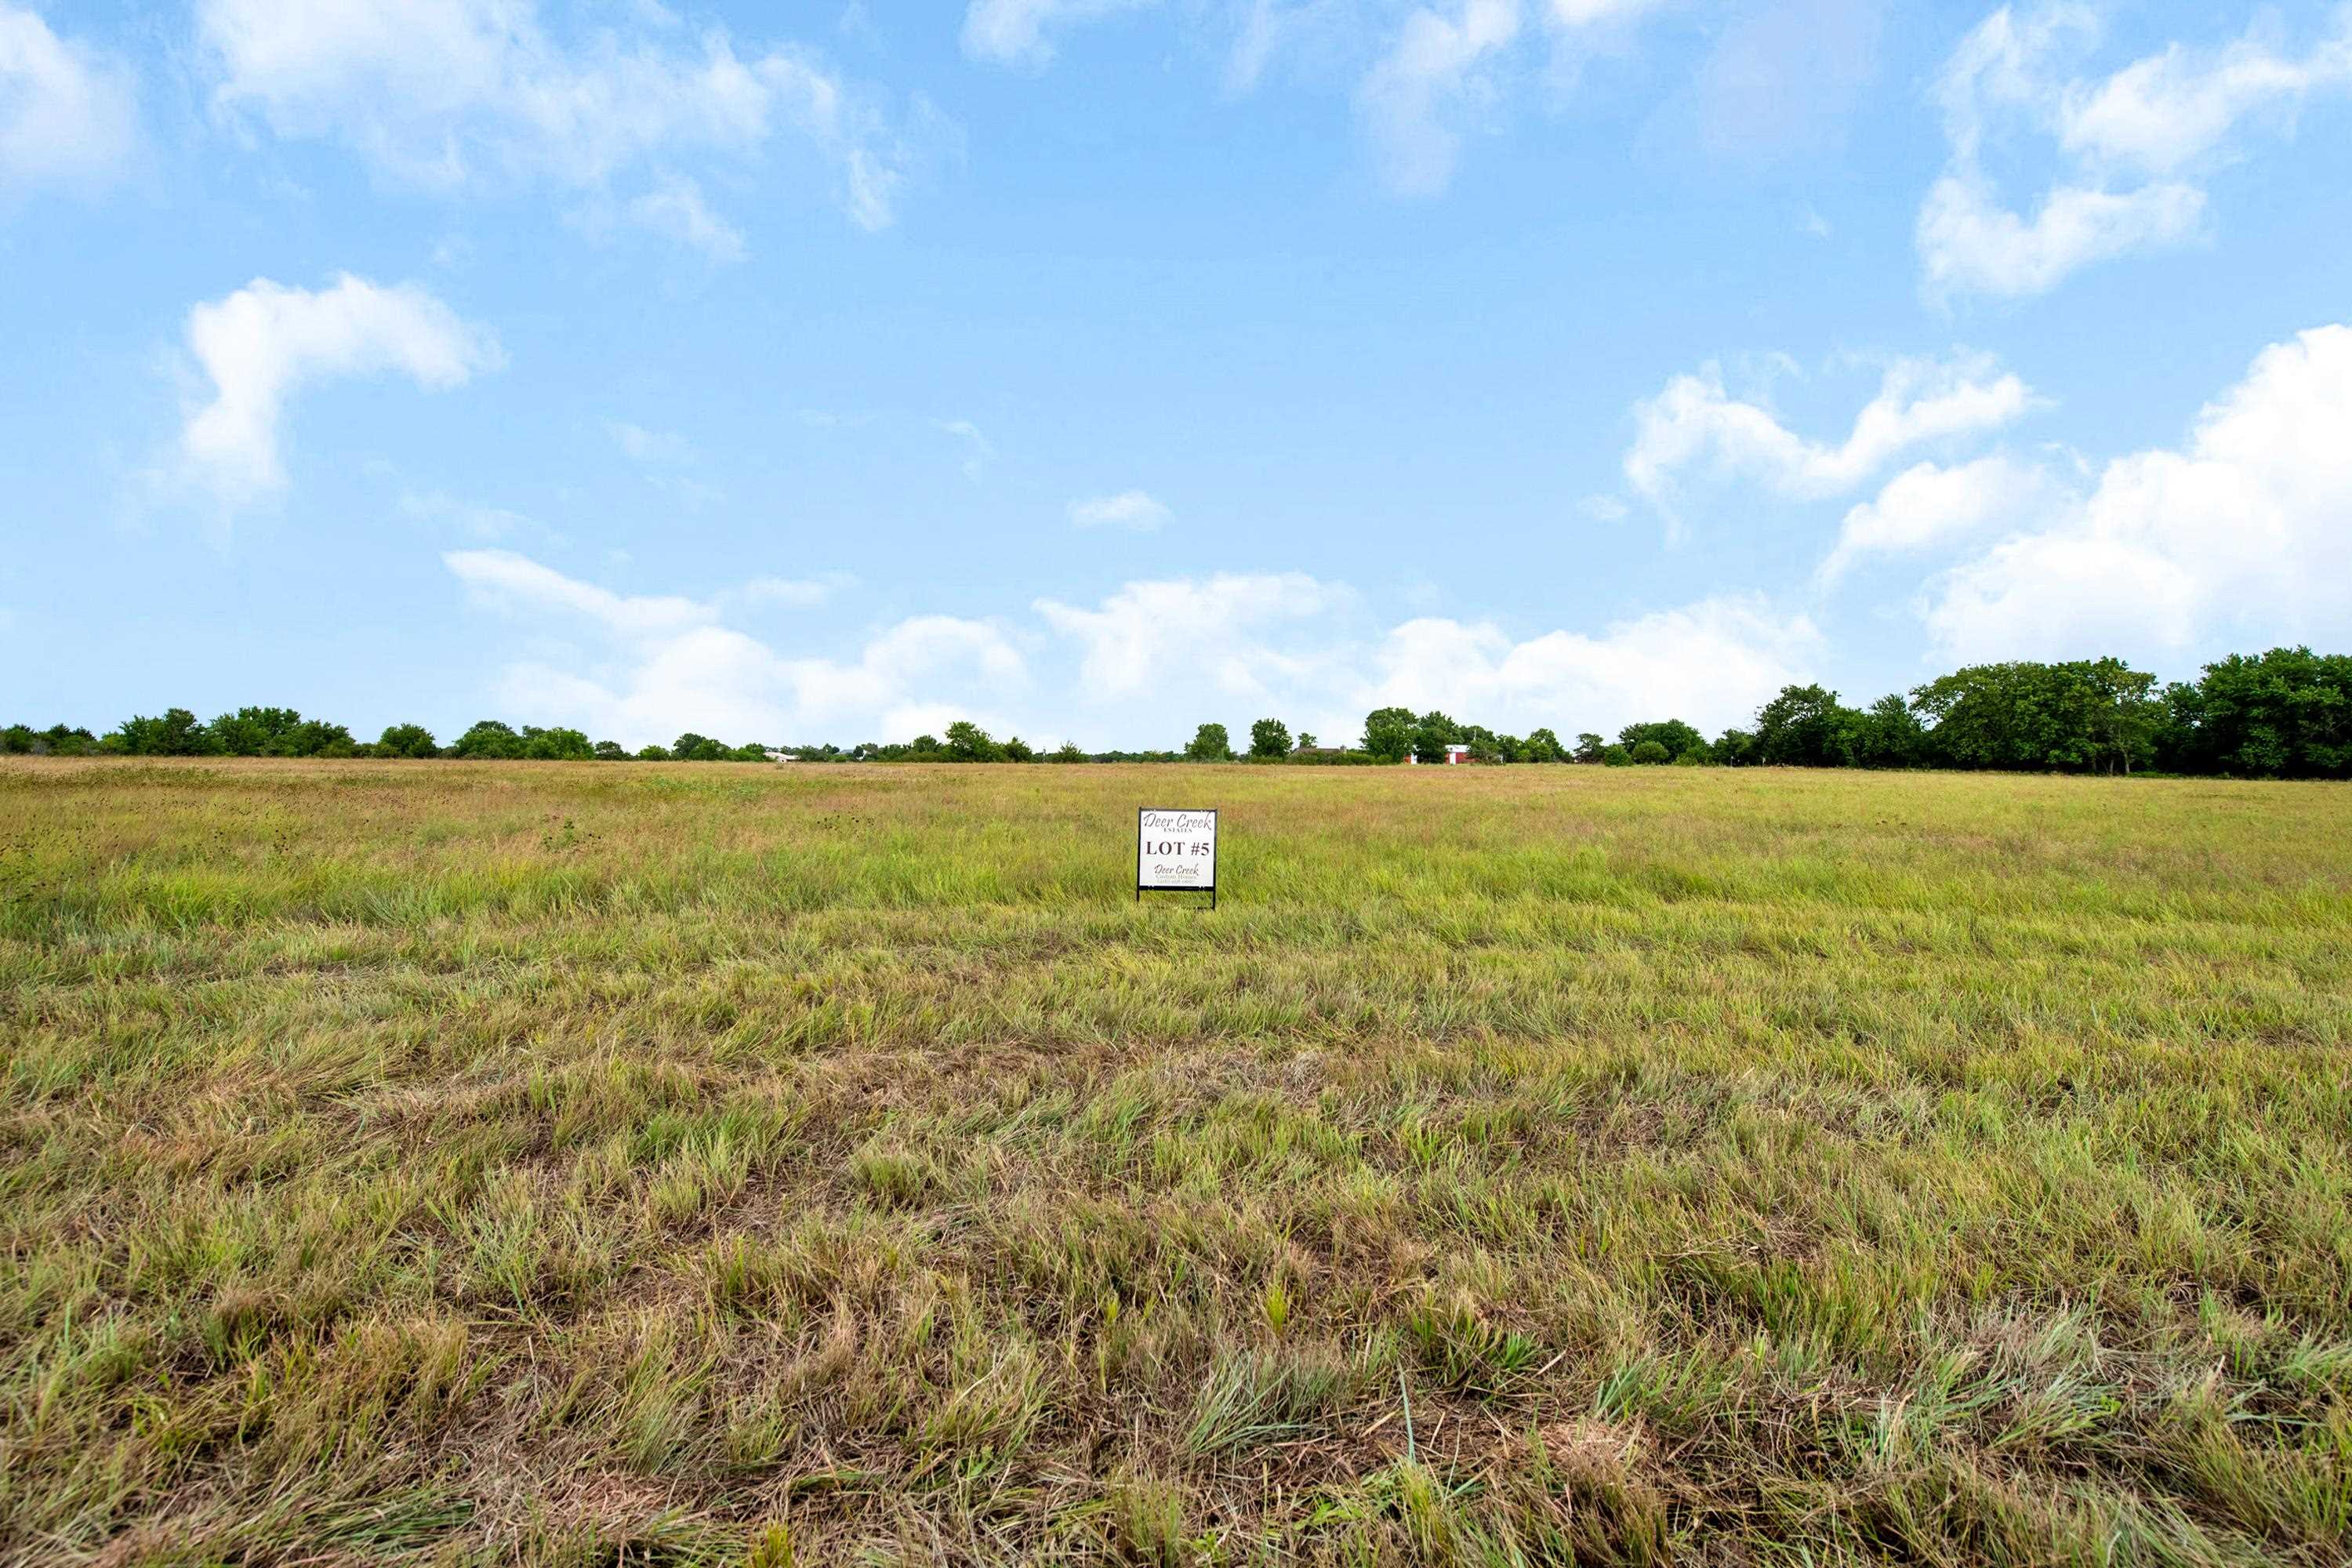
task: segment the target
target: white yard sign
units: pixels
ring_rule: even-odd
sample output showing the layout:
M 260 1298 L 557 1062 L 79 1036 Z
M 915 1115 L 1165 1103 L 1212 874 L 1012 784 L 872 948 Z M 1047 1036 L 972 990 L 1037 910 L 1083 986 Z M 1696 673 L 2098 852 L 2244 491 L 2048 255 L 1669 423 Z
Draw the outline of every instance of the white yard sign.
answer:
M 1160 809 L 1139 809 L 1137 875 L 1138 899 L 1146 890 L 1207 890 L 1216 898 L 1216 810 Z

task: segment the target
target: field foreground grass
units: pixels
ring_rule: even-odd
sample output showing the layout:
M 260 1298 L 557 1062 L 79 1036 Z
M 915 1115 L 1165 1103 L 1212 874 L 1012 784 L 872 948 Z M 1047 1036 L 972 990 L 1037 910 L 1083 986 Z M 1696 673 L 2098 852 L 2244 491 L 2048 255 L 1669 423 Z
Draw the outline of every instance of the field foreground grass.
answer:
M 2330 1564 L 2352 1559 L 2352 799 L 2346 786 L 1657 769 L 1336 770 L 48 763 L 0 764 L 0 1561 L 25 1563 L 758 1563 L 925 1561 Z M 1135 806 L 1222 806 L 1224 905 L 1131 900 Z

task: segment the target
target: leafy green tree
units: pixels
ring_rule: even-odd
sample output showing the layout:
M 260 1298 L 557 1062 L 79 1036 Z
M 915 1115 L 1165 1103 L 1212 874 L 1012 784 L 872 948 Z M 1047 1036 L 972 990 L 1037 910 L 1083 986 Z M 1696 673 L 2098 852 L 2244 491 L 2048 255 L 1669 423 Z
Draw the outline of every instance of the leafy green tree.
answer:
M 1663 742 L 1653 738 L 1643 740 L 1627 749 L 1632 763 L 1642 765 L 1657 765 L 1668 763 L 1673 760 L 1673 755 Z
M 936 737 L 927 733 L 918 735 L 906 747 L 906 754 L 913 760 L 939 760 L 943 754 L 941 744 Z
M 208 727 L 217 751 L 223 754 L 249 757 L 307 755 L 299 738 L 304 724 L 299 713 L 291 708 L 247 707 L 216 717 Z
M 2164 763 L 2179 771 L 2283 777 L 2352 777 L 2352 655 L 2320 656 L 2298 647 L 2275 648 L 2256 656 L 2233 655 L 2204 667 L 2200 681 L 2168 688 L 2161 749 Z
M 1621 731 L 1617 742 L 1637 753 L 1643 742 L 1654 741 L 1664 747 L 1670 760 L 1695 750 L 1704 757 L 1708 749 L 1703 734 L 1680 719 L 1630 724 Z
M 629 754 L 625 747 L 617 742 L 608 740 L 595 742 L 592 749 L 593 754 L 596 760 L 616 762 L 628 760 Z
M 316 757 L 348 757 L 357 754 L 357 742 L 344 725 L 320 721 L 309 721 L 302 726 L 297 737 L 297 743 L 304 749 L 300 754 Z
M 1550 728 L 1538 728 L 1531 732 L 1518 747 L 1519 759 L 1531 763 L 1557 763 L 1568 761 L 1569 754 Z
M 635 754 L 635 760 L 646 762 L 663 762 L 672 760 L 670 752 L 666 748 L 657 744 L 650 744 L 640 749 Z
M 161 717 L 132 716 L 108 738 L 115 750 L 134 755 L 187 756 L 214 754 L 218 748 L 212 735 L 189 709 L 171 708 Z
M 1498 764 L 1516 761 L 1517 740 L 1475 724 L 1463 724 L 1456 727 L 1455 742 L 1468 747 L 1470 759 L 1479 763 Z
M 1234 759 L 1227 728 L 1221 723 L 1209 722 L 1201 724 L 1184 753 L 1186 760 L 1224 762 Z
M 1292 748 L 1292 740 L 1286 725 L 1276 718 L 1263 718 L 1252 723 L 1250 755 L 1262 758 L 1279 758 L 1287 754 Z
M 1732 766 L 1752 765 L 1759 762 L 1756 739 L 1751 731 L 1737 728 L 1730 728 L 1718 737 L 1711 749 L 1715 760 L 1721 764 Z
M 1577 763 L 1590 764 L 1603 763 L 1608 744 L 1603 736 L 1591 732 L 1579 732 L 1571 759 Z
M 1925 766 L 1930 761 L 1932 742 L 1927 728 L 1900 694 L 1889 694 L 1857 716 L 1850 728 L 1852 764 L 1873 769 L 1906 769 Z
M 1009 738 L 1003 744 L 1002 751 L 1005 761 L 1017 763 L 1025 763 L 1036 761 L 1036 753 L 1034 748 L 1023 741 L 1017 735 Z
M 1087 754 L 1073 742 L 1066 741 L 1053 752 L 1050 761 L 1058 763 L 1082 763 L 1088 760 Z
M 11 754 L 28 754 L 34 752 L 39 742 L 39 736 L 28 724 L 11 724 L 0 731 L 0 752 Z
M 2110 772 L 2128 773 L 2152 763 L 2155 742 L 2164 717 L 2163 704 L 2154 694 L 2154 675 L 2131 669 L 2124 661 L 2111 657 L 2069 666 L 2086 694 L 2086 716 L 2095 739 L 2092 750 L 2093 763 Z
M 1937 759 L 1958 768 L 2129 772 L 2152 761 L 2159 725 L 2166 721 L 2165 706 L 2152 696 L 2154 678 L 2111 658 L 2055 664 L 2022 661 L 1967 667 L 1914 689 L 1910 706 L 1930 727 L 1931 744 Z
M 1838 694 L 1817 684 L 1788 687 L 1758 711 L 1754 734 L 1757 760 L 1769 764 L 1813 767 L 1849 765 L 1853 760 L 1853 729 L 1860 716 L 1840 703 Z
M 1362 751 L 1383 762 L 1399 763 L 1413 752 L 1416 719 L 1409 710 L 1399 707 L 1388 707 L 1376 710 L 1367 715 L 1360 746 Z
M 437 744 L 431 731 L 421 725 L 411 723 L 395 723 L 385 728 L 376 742 L 376 754 L 383 757 L 411 759 L 434 757 L 439 753 Z
M 1412 731 L 1412 753 L 1421 763 L 1444 763 L 1448 745 L 1462 743 L 1462 729 L 1453 719 L 1439 710 L 1433 710 L 1420 716 L 1414 721 Z
M 449 755 L 467 760 L 511 760 L 521 756 L 522 739 L 512 727 L 500 721 L 484 719 L 472 725 L 451 744 Z
M 577 729 L 561 728 L 545 729 L 527 726 L 521 731 L 520 755 L 528 760 L 549 761 L 572 761 L 592 760 L 593 752 L 586 734 Z
M 101 742 L 86 728 L 68 726 L 59 723 L 40 733 L 36 750 L 50 755 L 71 756 L 87 754 L 98 749 Z
M 1003 749 L 982 729 L 971 721 L 960 720 L 950 724 L 946 731 L 946 752 L 950 760 L 968 763 L 1003 761 Z
M 1317 749 L 1318 745 L 1317 738 L 1313 733 L 1301 731 L 1297 736 L 1296 744 L 1297 750 L 1311 751 Z
M 1635 761 L 1627 747 L 1613 743 L 1603 750 L 1601 760 L 1603 765 L 1614 767 L 1631 765 Z
M 693 731 L 680 733 L 669 748 L 672 760 L 685 762 L 718 762 L 729 760 L 730 749 L 721 742 Z

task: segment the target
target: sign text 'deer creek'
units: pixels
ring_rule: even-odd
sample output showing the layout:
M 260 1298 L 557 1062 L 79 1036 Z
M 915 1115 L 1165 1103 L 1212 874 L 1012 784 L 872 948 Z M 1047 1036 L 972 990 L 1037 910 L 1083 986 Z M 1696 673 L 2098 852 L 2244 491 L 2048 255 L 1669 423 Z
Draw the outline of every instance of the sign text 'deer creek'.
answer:
M 1167 890 L 1208 891 L 1215 898 L 1217 811 L 1198 809 L 1139 808 L 1136 891 L 1139 900 L 1144 891 Z

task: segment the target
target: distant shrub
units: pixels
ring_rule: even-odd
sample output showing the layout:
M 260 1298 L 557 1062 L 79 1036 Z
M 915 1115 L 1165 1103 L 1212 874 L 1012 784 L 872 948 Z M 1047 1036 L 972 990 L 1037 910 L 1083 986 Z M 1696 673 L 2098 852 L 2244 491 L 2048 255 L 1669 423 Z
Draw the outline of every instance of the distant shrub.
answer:
M 1296 751 L 1275 756 L 1244 753 L 1235 760 L 1244 764 L 1267 767 L 1389 765 L 1386 759 L 1358 751 L 1344 751 L 1336 748 L 1327 751 L 1306 752 Z
M 220 749 L 214 736 L 190 710 L 172 707 L 161 717 L 133 716 L 106 738 L 107 749 L 127 754 L 178 756 L 215 754 Z
M 1195 736 L 1185 750 L 1185 759 L 1189 761 L 1227 762 L 1233 760 L 1234 754 L 1226 728 L 1222 723 L 1208 722 L 1199 725 Z
M 1617 742 L 1631 749 L 1637 762 L 1644 761 L 1642 749 L 1645 742 L 1654 742 L 1664 748 L 1668 760 L 1692 750 L 1705 751 L 1706 743 L 1702 734 L 1694 727 L 1678 719 L 1628 725 L 1621 731 Z
M 999 762 L 1005 760 L 1005 749 L 982 728 L 969 721 L 960 720 L 950 724 L 946 731 L 946 752 L 948 760 L 968 763 Z
M 522 740 L 512 727 L 500 721 L 484 720 L 472 725 L 453 742 L 446 754 L 465 760 L 509 760 L 521 755 Z
M 1668 763 L 1672 759 L 1667 748 L 1661 741 L 1654 740 L 1643 740 L 1631 750 L 1630 759 L 1633 763 L 1643 765 L 1659 765 Z
M 407 759 L 431 758 L 438 755 L 438 745 L 433 733 L 422 725 L 404 722 L 386 726 L 377 742 L 375 754 L 379 756 Z
M 583 731 L 568 728 L 543 729 L 526 726 L 520 738 L 520 755 L 524 759 L 544 761 L 572 761 L 591 760 L 594 754 L 591 742 Z

